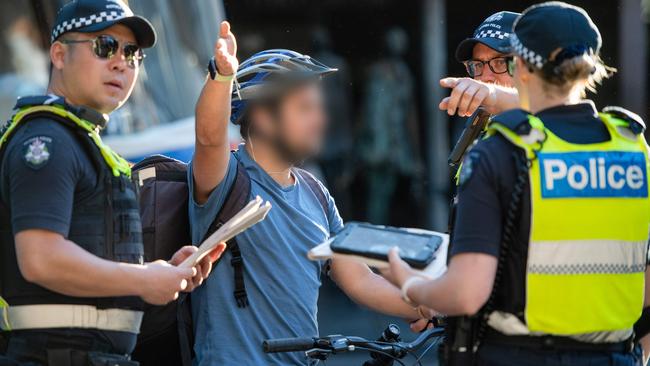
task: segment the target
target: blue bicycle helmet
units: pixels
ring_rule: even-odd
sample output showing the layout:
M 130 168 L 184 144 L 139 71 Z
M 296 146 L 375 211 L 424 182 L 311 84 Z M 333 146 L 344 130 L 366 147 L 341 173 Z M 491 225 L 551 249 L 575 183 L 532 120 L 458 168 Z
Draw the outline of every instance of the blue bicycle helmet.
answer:
M 231 99 L 231 122 L 236 125 L 240 124 L 242 118 L 249 101 L 269 97 L 282 91 L 279 82 L 284 81 L 312 79 L 337 71 L 337 69 L 329 67 L 310 57 L 291 50 L 281 49 L 271 49 L 256 53 L 251 57 L 240 64 L 236 74 L 236 80 Z

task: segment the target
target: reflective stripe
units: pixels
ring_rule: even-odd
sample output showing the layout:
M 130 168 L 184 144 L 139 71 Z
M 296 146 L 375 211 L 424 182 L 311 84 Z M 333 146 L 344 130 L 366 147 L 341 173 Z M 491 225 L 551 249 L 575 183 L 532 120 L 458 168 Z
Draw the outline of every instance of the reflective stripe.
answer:
M 537 241 L 530 243 L 528 258 L 528 272 L 539 274 L 597 274 L 610 273 L 615 274 L 644 272 L 646 267 L 647 247 L 647 241 L 634 242 L 614 240 L 573 240 L 571 241 Z
M 523 322 L 518 317 L 513 314 L 499 311 L 493 311 L 488 317 L 488 325 L 502 334 L 516 336 L 541 336 L 546 334 L 539 332 L 531 332 Z M 568 337 L 577 341 L 591 343 L 615 343 L 624 341 L 629 339 L 633 333 L 633 329 L 627 329 L 618 331 L 606 331 L 571 335 Z
M 8 319 L 7 311 L 9 306 L 7 302 L 1 297 L 0 298 L 0 330 L 8 331 L 11 330 L 7 319 Z
M 0 314 L 0 324 L 5 324 L 4 330 L 42 329 L 61 328 L 80 328 L 127 332 L 138 334 L 144 312 L 121 309 L 98 309 L 94 306 L 84 305 L 66 305 L 48 304 L 46 305 L 28 305 L 4 307 L 6 311 Z
M 114 176 L 118 177 L 121 174 L 131 177 L 131 172 L 130 165 L 126 160 L 116 153 L 109 147 L 103 143 L 99 131 L 94 124 L 80 118 L 71 112 L 60 106 L 55 106 L 42 105 L 38 106 L 32 106 L 24 108 L 18 111 L 12 118 L 9 125 L 0 138 L 0 147 L 5 144 L 12 132 L 28 114 L 43 112 L 52 113 L 62 117 L 66 118 L 88 133 L 88 135 L 99 149 L 102 156 L 107 164 L 111 169 Z

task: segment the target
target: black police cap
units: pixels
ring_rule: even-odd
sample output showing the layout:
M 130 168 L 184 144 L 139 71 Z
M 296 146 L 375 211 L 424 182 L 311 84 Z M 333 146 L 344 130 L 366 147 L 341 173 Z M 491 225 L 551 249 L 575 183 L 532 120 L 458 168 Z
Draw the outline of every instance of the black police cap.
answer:
M 484 20 L 474 32 L 473 36 L 462 41 L 456 49 L 455 56 L 459 62 L 470 60 L 472 57 L 474 47 L 477 43 L 481 43 L 494 50 L 500 53 L 506 54 L 511 53 L 511 46 L 509 38 L 514 21 L 521 14 L 507 11 L 503 11 L 493 14 Z
M 598 29 L 584 9 L 559 1 L 552 1 L 531 6 L 518 17 L 513 26 L 513 33 L 510 39 L 514 53 L 521 57 L 527 62 L 540 69 L 549 61 L 556 62 L 587 53 L 596 55 L 600 50 L 602 43 L 601 35 Z
M 156 33 L 151 23 L 145 18 L 140 16 L 134 15 L 131 9 L 121 0 L 74 0 L 63 6 L 58 12 L 51 35 L 51 41 L 54 42 L 62 35 L 68 32 L 95 32 L 103 30 L 117 24 L 121 24 L 126 26 L 132 30 L 140 47 L 145 48 L 152 47 L 156 41 Z

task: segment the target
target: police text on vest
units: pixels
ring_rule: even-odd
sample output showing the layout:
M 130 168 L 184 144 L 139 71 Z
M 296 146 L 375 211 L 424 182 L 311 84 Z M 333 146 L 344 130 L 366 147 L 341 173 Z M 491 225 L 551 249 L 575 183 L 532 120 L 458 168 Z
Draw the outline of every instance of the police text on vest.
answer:
M 648 197 L 648 181 L 645 156 L 641 152 L 599 151 L 592 152 L 550 153 L 539 153 L 542 194 L 543 198 L 598 197 Z

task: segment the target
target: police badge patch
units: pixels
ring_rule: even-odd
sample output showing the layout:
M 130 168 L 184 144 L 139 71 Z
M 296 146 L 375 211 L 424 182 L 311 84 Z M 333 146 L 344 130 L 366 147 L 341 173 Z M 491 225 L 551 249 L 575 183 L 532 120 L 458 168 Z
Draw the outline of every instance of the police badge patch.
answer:
M 39 169 L 46 165 L 52 153 L 52 138 L 45 136 L 39 136 L 30 138 L 23 143 L 23 158 L 27 166 L 33 169 Z
M 478 153 L 471 150 L 467 152 L 460 169 L 459 178 L 459 184 L 460 186 L 464 185 L 467 181 L 469 181 L 472 176 L 475 166 L 480 156 Z

